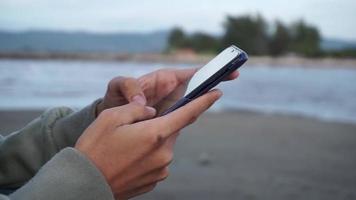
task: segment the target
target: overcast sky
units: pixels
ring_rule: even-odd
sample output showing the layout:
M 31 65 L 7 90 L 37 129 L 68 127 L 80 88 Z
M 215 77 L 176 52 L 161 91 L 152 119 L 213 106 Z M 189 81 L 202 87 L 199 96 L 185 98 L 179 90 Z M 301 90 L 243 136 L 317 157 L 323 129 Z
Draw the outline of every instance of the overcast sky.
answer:
M 276 19 L 280 19 L 287 23 L 302 18 L 307 22 L 317 26 L 324 37 L 346 39 L 356 41 L 356 0 L 244 0 L 179 0 L 175 1 L 163 0 L 129 0 L 124 1 L 116 0 L 102 0 L 98 1 L 88 0 L 0 0 L 0 29 L 5 30 L 25 30 L 29 29 L 77 31 L 110 32 L 146 32 L 158 30 L 166 30 L 176 25 L 180 26 L 189 31 L 194 31 L 198 30 L 213 33 L 221 33 L 222 29 L 222 22 L 227 14 L 236 15 L 255 13 L 260 13 L 270 22 Z

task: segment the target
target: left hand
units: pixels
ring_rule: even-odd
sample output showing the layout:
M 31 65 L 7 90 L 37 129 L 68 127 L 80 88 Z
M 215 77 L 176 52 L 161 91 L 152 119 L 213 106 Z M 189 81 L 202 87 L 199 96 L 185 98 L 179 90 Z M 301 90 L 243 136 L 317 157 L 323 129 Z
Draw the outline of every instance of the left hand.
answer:
M 163 69 L 152 72 L 137 79 L 126 77 L 116 77 L 109 82 L 107 90 L 103 100 L 97 107 L 97 115 L 99 115 L 103 110 L 123 105 L 134 101 L 144 105 L 155 107 L 158 114 L 162 112 L 182 97 L 185 91 L 188 81 L 198 69 L 196 68 L 192 68 L 188 69 Z M 229 75 L 226 80 L 232 80 L 237 78 L 239 74 L 237 70 Z

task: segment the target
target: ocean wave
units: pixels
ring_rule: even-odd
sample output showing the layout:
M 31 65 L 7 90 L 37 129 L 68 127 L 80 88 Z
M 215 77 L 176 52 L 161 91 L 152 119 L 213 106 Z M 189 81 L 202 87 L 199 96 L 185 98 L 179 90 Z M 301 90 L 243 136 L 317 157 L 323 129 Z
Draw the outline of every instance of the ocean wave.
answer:
M 249 110 L 267 113 L 277 113 L 299 115 L 319 118 L 324 120 L 356 123 L 356 88 L 354 83 L 356 79 L 356 69 L 342 69 L 329 67 L 325 69 L 321 68 L 274 67 L 266 65 L 252 66 L 247 64 L 241 68 L 239 79 L 218 86 L 225 92 L 223 97 L 211 111 L 232 110 Z M 40 109 L 64 105 L 72 107 L 83 107 L 104 94 L 107 82 L 115 76 L 131 76 L 136 77 L 160 68 L 165 68 L 164 64 L 158 63 L 112 62 L 84 61 L 70 61 L 50 60 L 46 61 L 26 60 L 0 60 L 0 109 Z M 188 66 L 175 64 L 168 67 L 183 68 Z

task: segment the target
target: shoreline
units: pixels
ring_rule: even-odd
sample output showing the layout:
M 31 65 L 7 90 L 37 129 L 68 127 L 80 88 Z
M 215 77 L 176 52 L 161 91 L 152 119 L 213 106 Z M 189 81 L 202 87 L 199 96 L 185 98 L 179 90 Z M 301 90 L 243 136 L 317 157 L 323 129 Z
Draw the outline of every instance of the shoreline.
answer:
M 24 53 L 20 52 L 16 53 L 8 53 L 0 52 L 0 60 L 10 59 L 23 60 L 58 60 L 101 61 L 137 62 L 159 63 L 176 64 L 182 63 L 195 65 L 198 64 L 204 64 L 211 60 L 215 55 L 178 54 L 143 53 L 139 54 L 117 53 L 50 53 L 46 52 L 30 53 Z M 272 56 L 250 56 L 249 59 L 248 64 L 253 66 L 266 65 L 280 67 L 309 67 L 326 68 L 338 66 L 339 67 L 352 68 L 356 68 L 356 58 L 334 58 L 330 57 L 320 58 L 309 58 L 294 56 L 270 57 Z

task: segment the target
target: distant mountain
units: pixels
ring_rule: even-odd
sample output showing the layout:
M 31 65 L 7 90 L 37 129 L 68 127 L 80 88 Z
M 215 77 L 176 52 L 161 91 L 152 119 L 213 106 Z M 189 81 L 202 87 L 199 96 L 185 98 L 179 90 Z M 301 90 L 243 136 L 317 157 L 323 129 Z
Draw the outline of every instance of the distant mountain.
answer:
M 100 33 L 73 32 L 39 31 L 11 32 L 0 31 L 0 52 L 43 52 L 76 53 L 80 52 L 87 53 L 102 53 L 106 52 L 115 53 L 158 53 L 163 51 L 167 45 L 168 31 L 160 31 L 148 33 L 112 33 L 108 34 Z M 350 41 L 335 39 L 330 39 L 326 38 L 321 40 L 321 48 L 324 50 L 339 50 L 347 48 L 351 48 L 356 49 L 356 41 Z
M 118 33 L 106 34 L 77 32 L 62 32 L 40 31 L 10 32 L 0 31 L 0 52 L 23 52 L 32 51 L 41 52 L 59 52 L 63 53 L 80 52 L 96 53 L 101 52 L 133 53 L 156 52 L 161 52 L 165 49 L 167 42 L 168 32 L 160 31 L 162 32 L 142 33 Z
M 324 50 L 334 50 L 351 49 L 356 49 L 356 41 L 351 41 L 336 39 L 335 39 L 326 38 L 322 40 L 321 44 L 321 48 Z

